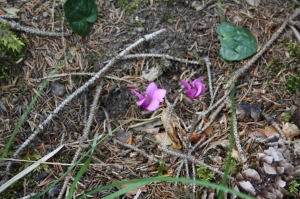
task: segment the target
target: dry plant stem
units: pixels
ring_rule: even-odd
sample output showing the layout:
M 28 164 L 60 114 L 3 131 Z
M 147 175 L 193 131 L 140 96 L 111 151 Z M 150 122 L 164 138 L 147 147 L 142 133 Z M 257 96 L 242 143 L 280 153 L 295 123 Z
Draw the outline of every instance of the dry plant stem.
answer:
M 18 30 L 19 31 L 23 31 L 32 34 L 44 36 L 48 36 L 53 37 L 53 36 L 57 37 L 62 36 L 62 33 L 55 32 L 41 31 L 41 30 L 28 27 L 21 26 L 21 25 L 15 22 L 8 21 L 0 17 L 0 23 L 5 23 L 12 29 Z M 64 36 L 69 36 L 69 34 L 64 33 Z
M 134 146 L 124 143 L 116 139 L 112 139 L 115 140 L 113 141 L 123 146 L 133 150 L 134 151 L 138 152 L 139 153 L 145 157 L 147 157 L 149 159 L 154 158 L 150 155 L 149 155 L 143 151 Z M 156 158 L 152 159 L 156 162 L 158 161 Z
M 170 56 L 171 55 L 163 54 L 129 54 L 131 55 L 127 55 L 121 58 L 123 60 L 130 59 L 143 58 L 148 57 L 163 58 L 171 60 L 180 62 L 185 63 L 193 64 L 196 65 L 200 65 L 201 62 L 197 61 L 191 61 L 184 59 L 179 58 Z
M 95 76 L 96 73 L 82 73 L 78 72 L 80 73 L 66 73 L 58 74 L 51 76 L 54 78 L 58 77 L 62 77 L 72 75 L 80 75 Z M 116 80 L 119 81 L 124 81 L 128 83 L 132 84 L 134 83 L 128 80 L 117 77 L 109 76 L 104 76 L 105 78 L 110 79 Z M 42 79 L 46 79 L 50 76 L 45 76 L 47 77 L 43 77 L 39 79 L 37 79 L 38 81 Z
M 3 14 L 5 15 L 0 15 L 0 18 L 11 19 L 18 19 L 18 17 L 14 15 L 10 14 Z
M 62 37 L 62 41 L 63 49 L 64 57 L 66 58 L 66 44 L 64 36 L 64 25 L 63 27 L 64 21 L 64 17 L 62 17 L 61 23 Z M 66 67 L 68 74 L 70 73 L 70 71 L 69 62 L 66 60 L 65 65 L 66 63 Z M 69 77 L 69 83 L 72 89 L 74 87 L 73 84 L 72 80 L 71 75 L 68 75 Z M 54 3 L 52 11 L 52 18 L 54 13 L 53 11 L 54 11 L 55 0 L 54 0 L 53 5 Z M 61 4 L 62 2 L 62 0 L 61 0 Z M 53 22 L 52 25 L 54 24 Z
M 192 161 L 192 168 L 193 180 L 196 180 L 196 172 L 195 165 Z M 193 190 L 194 196 L 196 193 L 196 185 L 197 184 L 193 183 Z
M 90 111 L 89 116 L 84 128 L 82 137 L 80 139 L 78 146 L 78 148 L 73 158 L 72 163 L 73 164 L 76 162 L 79 156 L 81 151 L 82 151 L 82 147 L 83 143 L 87 140 L 91 125 L 92 124 L 95 113 L 102 89 L 103 85 L 103 82 L 101 81 L 97 88 L 95 93 L 93 102 L 90 108 Z M 72 176 L 68 175 L 65 180 L 62 188 L 60 194 L 59 193 L 58 199 L 60 199 L 62 198 L 69 181 L 71 177 Z M 70 167 L 69 168 L 70 170 Z
M 206 57 L 204 57 L 205 62 L 206 64 L 208 77 L 209 83 L 209 88 L 211 100 L 213 99 L 213 93 L 212 82 L 211 73 L 210 66 L 211 68 L 211 63 L 208 56 Z
M 138 199 L 141 193 L 142 193 L 141 189 L 138 189 L 137 193 L 136 194 L 133 199 Z
M 224 101 L 221 105 L 219 105 L 217 109 L 211 114 L 209 118 L 211 120 L 207 123 L 205 123 L 207 124 L 196 133 L 199 134 L 200 134 L 204 132 L 213 122 L 219 113 L 225 105 Z
M 238 133 L 237 126 L 237 121 L 236 114 L 233 115 L 235 116 L 231 118 L 234 120 L 231 121 L 233 124 L 234 137 L 236 146 L 239 153 L 242 161 L 245 168 L 243 169 L 248 169 L 246 168 L 247 163 L 247 159 L 244 155 L 244 152 L 241 146 L 240 138 Z M 227 101 L 229 108 L 231 105 L 231 100 L 229 96 L 226 101 Z
M 188 160 L 186 159 L 184 159 L 184 163 L 185 167 L 186 178 L 190 178 L 189 171 Z
M 88 107 L 88 98 L 87 100 L 88 96 L 88 93 L 86 92 L 84 92 L 84 118 L 83 123 L 85 126 L 87 121 Z
M 299 29 L 300 29 L 300 22 L 298 21 L 294 21 L 290 20 L 289 23 L 290 25 L 295 26 Z
M 36 195 L 38 194 L 36 193 L 30 193 L 30 194 L 21 198 L 18 199 L 29 199 L 35 196 Z
M 103 111 L 105 115 L 107 123 L 107 130 L 110 136 L 112 135 L 112 132 L 110 122 L 108 113 L 104 107 L 101 107 L 101 108 Z
M 166 153 L 174 156 L 185 160 L 185 159 L 191 162 L 202 165 L 203 166 L 207 167 L 211 170 L 220 175 L 224 175 L 224 173 L 215 168 L 210 166 L 210 165 L 205 164 L 203 161 L 197 160 L 194 156 L 182 154 L 177 152 L 166 149 L 164 149 L 162 148 L 161 150 Z M 228 179 L 233 180 L 234 180 L 234 178 L 229 176 L 228 175 Z
M 184 162 L 185 161 L 181 161 L 180 165 L 176 168 L 175 172 L 176 174 L 176 178 L 179 178 L 181 169 L 182 169 Z M 175 182 L 174 189 L 176 189 L 178 185 L 178 182 Z
M 298 42 L 300 42 L 300 35 L 297 29 L 290 25 L 289 26 L 291 29 Z
M 217 94 L 222 84 L 222 82 L 220 82 L 217 86 L 213 96 L 211 100 L 210 107 L 214 104 L 214 101 Z
M 205 139 L 205 137 L 203 137 L 188 151 L 188 155 L 191 155 L 192 151 L 193 153 Z
M 43 130 L 45 125 L 47 125 L 52 119 L 54 115 L 55 115 L 67 104 L 75 97 L 85 90 L 88 89 L 88 86 L 93 84 L 99 77 L 103 76 L 106 71 L 119 59 L 126 54 L 132 49 L 144 41 L 147 41 L 152 39 L 159 34 L 165 31 L 165 29 L 162 29 L 151 34 L 147 35 L 143 38 L 140 39 L 136 42 L 128 47 L 119 54 L 118 54 L 116 58 L 112 60 L 103 68 L 99 71 L 88 81 L 69 96 L 47 117 L 37 128 L 31 135 L 17 150 L 13 155 L 14 156 L 11 157 L 16 158 L 19 153 L 35 138 L 35 136 Z M 7 166 L 7 171 L 9 171 L 9 169 L 10 165 Z

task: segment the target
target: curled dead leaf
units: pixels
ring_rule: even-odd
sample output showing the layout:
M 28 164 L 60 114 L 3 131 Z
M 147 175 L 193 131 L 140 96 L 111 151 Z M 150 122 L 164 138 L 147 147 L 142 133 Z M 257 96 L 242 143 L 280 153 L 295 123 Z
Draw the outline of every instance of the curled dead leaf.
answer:
M 191 142 L 192 144 L 196 144 L 199 140 L 205 137 L 205 134 L 198 134 L 195 132 L 192 133 Z

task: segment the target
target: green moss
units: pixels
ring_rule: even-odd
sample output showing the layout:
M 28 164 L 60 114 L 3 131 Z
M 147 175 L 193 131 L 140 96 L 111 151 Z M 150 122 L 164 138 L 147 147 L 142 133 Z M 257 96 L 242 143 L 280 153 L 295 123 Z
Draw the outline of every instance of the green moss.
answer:
M 215 178 L 214 173 L 207 168 L 207 167 L 200 165 L 199 165 L 197 169 L 197 176 L 199 180 L 206 181 L 210 181 L 214 179 Z
M 39 154 L 35 153 L 36 154 L 33 154 L 29 156 L 24 157 L 24 160 L 37 161 L 41 159 L 43 157 Z M 36 172 L 46 171 L 49 172 L 49 168 L 47 164 L 41 164 L 41 165 L 33 170 L 33 173 Z M 31 165 L 33 164 L 31 162 L 27 162 L 20 168 L 20 172 L 21 171 L 25 169 Z
M 144 4 L 148 4 L 149 2 L 149 0 L 136 0 L 132 1 L 124 0 L 117 0 L 117 4 L 116 2 L 117 7 L 121 8 L 122 9 L 126 11 L 124 12 L 130 13 L 134 13 L 138 11 L 137 9 L 142 5 Z
M 300 82 L 300 78 L 295 76 L 290 76 L 290 78 L 289 76 L 285 85 L 285 89 L 292 93 L 295 93 L 298 88 L 299 88 Z
M 7 80 L 15 77 L 19 75 L 20 73 L 20 65 L 22 60 L 25 56 L 23 52 L 23 48 L 25 45 L 23 41 L 16 36 L 9 28 L 5 23 L 1 23 L 3 24 L 0 24 L 0 79 L 5 79 Z
M 298 188 L 300 184 L 297 184 L 299 183 L 295 180 L 291 181 L 293 182 L 288 186 L 289 195 L 291 196 L 295 196 L 298 191 Z
M 273 60 L 269 62 L 269 63 L 264 69 L 265 72 L 269 72 L 273 75 L 275 75 L 279 73 L 281 69 L 282 69 L 286 66 L 285 65 L 280 59 L 273 59 Z

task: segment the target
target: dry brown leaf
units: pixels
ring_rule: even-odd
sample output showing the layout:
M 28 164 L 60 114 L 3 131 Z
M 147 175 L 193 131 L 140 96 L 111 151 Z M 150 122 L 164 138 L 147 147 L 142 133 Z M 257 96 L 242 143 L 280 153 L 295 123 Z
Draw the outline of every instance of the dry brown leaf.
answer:
M 174 168 L 168 168 L 167 171 L 167 176 L 173 176 L 174 172 Z
M 180 150 L 182 147 L 181 143 L 178 138 L 177 141 L 169 137 L 169 134 L 167 134 L 167 136 L 166 145 L 169 146 L 169 149 L 176 149 Z M 156 141 L 162 148 L 164 146 L 165 136 L 166 136 L 165 132 L 161 133 L 157 133 L 159 134 L 155 135 Z
M 286 123 L 284 124 L 282 129 L 286 136 L 286 138 L 293 138 L 299 135 L 300 135 L 300 131 L 296 125 L 291 123 Z
M 213 134 L 213 127 L 211 126 L 209 126 L 204 132 L 206 136 L 211 137 Z M 226 127 L 225 126 L 225 128 L 226 128 Z
M 182 133 L 182 137 L 185 141 L 186 137 L 186 133 L 184 130 L 177 121 L 176 118 L 177 117 L 173 114 L 172 114 L 169 122 L 168 129 L 168 137 L 172 142 L 172 148 L 175 149 L 181 149 L 182 147 L 182 145 L 178 136 L 177 131 L 181 133 Z M 169 108 L 167 108 L 163 110 L 161 118 L 163 125 L 166 128 L 168 121 L 169 112 Z M 164 141 L 160 142 L 162 141 L 160 140 L 163 136 L 163 140 L 165 135 L 162 136 L 158 134 L 157 133 L 156 138 L 161 145 L 162 147 L 164 143 Z
M 267 136 L 265 137 L 268 137 L 275 134 L 279 134 L 278 130 L 272 125 L 268 126 L 263 129 L 262 128 L 262 132 Z
M 207 135 L 203 134 L 198 134 L 195 132 L 193 132 L 191 139 L 191 143 L 194 144 L 195 144 L 201 139 Z
M 236 161 L 240 162 L 241 160 L 241 159 L 240 155 L 238 151 L 234 149 L 232 149 L 232 154 L 231 152 L 232 159 L 233 157 Z

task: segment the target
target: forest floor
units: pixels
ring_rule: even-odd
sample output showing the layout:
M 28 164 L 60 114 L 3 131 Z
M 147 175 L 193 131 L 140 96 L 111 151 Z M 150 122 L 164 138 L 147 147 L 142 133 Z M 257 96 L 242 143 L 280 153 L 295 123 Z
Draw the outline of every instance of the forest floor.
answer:
M 235 128 L 235 144 L 232 152 L 228 183 L 229 187 L 259 198 L 299 198 L 300 194 L 296 190 L 292 197 L 288 187 L 299 178 L 300 149 L 299 132 L 300 111 L 297 107 L 300 103 L 300 91 L 296 88 L 294 93 L 287 90 L 290 77 L 299 77 L 300 45 L 292 29 L 298 26 L 285 23 L 298 8 L 293 1 L 276 0 L 244 1 L 225 0 L 221 2 L 227 21 L 237 26 L 249 29 L 258 42 L 258 53 L 274 36 L 277 36 L 270 46 L 251 63 L 252 58 L 230 63 L 221 58 L 219 54 L 220 44 L 216 30 L 221 21 L 221 15 L 216 1 L 197 1 L 191 5 L 182 0 L 105 0 L 96 0 L 99 12 L 98 18 L 87 37 L 80 37 L 71 30 L 63 16 L 61 2 L 24 0 L 4 2 L 3 7 L 13 7 L 19 9 L 17 23 L 44 31 L 59 32 L 64 31 L 70 35 L 63 38 L 44 36 L 20 32 L 20 37 L 28 39 L 20 76 L 11 80 L 0 80 L 0 152 L 2 153 L 11 135 L 22 115 L 45 80 L 56 67 L 62 63 L 66 54 L 73 53 L 58 72 L 62 76 L 55 76 L 43 90 L 17 134 L 9 151 L 8 159 L 0 166 L 2 183 L 16 175 L 37 160 L 64 144 L 63 148 L 44 164 L 17 181 L 0 194 L 0 198 L 20 198 L 33 193 L 40 193 L 67 171 L 79 147 L 79 158 L 90 149 L 95 135 L 105 139 L 95 147 L 90 165 L 78 183 L 74 194 L 78 196 L 96 188 L 125 180 L 150 178 L 160 174 L 176 177 L 203 179 L 210 171 L 200 172 L 200 164 L 210 168 L 214 177 L 209 179 L 211 183 L 221 184 L 229 147 L 231 123 Z M 156 181 L 140 187 L 140 198 L 216 198 L 219 193 L 216 189 L 179 183 Z M 97 72 L 102 70 L 120 53 L 139 39 L 162 29 L 166 31 L 134 47 L 128 54 L 139 56 L 116 60 L 103 74 L 69 102 L 40 129 L 40 125 L 73 93 L 88 82 Z M 166 99 L 155 112 L 146 111 L 136 105 L 137 98 L 130 90 L 131 88 L 143 94 L 151 81 L 167 91 Z M 198 98 L 192 100 L 182 93 L 181 81 L 200 77 L 206 86 L 206 92 Z M 41 198 L 57 198 L 67 177 L 63 179 Z M 232 116 L 232 106 L 228 97 L 230 81 L 235 84 L 233 101 L 237 110 L 237 121 Z M 89 112 L 100 84 L 99 100 L 91 117 L 91 128 L 86 130 Z M 121 189 L 124 185 L 95 193 L 92 198 L 102 198 Z M 13 158 L 13 154 L 35 131 L 40 131 L 17 156 Z M 72 178 L 68 182 L 68 190 L 82 166 L 78 165 L 71 173 Z M 138 193 L 136 188 L 118 198 L 132 198 Z M 167 148 L 165 148 L 165 126 L 168 127 Z M 8 172 L 6 166 L 8 161 L 12 162 Z M 296 16 L 292 21 L 299 22 L 300 16 Z M 79 163 L 85 164 L 88 156 Z M 281 135 L 280 141 L 273 135 Z M 282 32 L 278 34 L 278 29 L 283 26 Z M 227 194 L 228 198 L 235 197 L 231 194 Z M 169 115 L 171 123 L 167 125 Z M 272 156 L 270 161 L 264 160 Z M 87 137 L 82 136 L 88 131 Z M 277 159 L 271 155 L 277 154 Z M 252 173 L 258 172 L 258 177 Z M 246 2 L 257 3 L 252 5 Z

